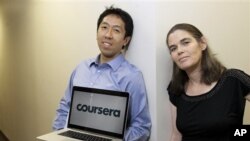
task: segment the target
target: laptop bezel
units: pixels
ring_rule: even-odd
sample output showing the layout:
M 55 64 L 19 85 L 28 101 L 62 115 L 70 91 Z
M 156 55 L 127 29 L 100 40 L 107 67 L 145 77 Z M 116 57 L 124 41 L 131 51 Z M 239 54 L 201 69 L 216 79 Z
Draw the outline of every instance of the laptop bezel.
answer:
M 128 114 L 129 100 L 129 93 L 127 92 L 111 90 L 109 90 L 97 88 L 84 87 L 78 86 L 73 86 L 71 100 L 70 108 L 69 113 L 69 117 L 67 125 L 68 128 L 75 129 L 79 129 L 84 131 L 88 131 L 99 134 L 107 136 L 113 136 L 111 137 L 121 138 L 121 140 L 124 136 L 126 128 L 126 123 Z M 71 114 L 72 109 L 71 109 L 73 102 L 72 102 L 74 97 L 75 91 L 80 91 L 89 93 L 102 94 L 114 96 L 117 96 L 126 97 L 127 101 L 126 102 L 126 107 L 124 116 L 124 120 L 122 132 L 121 134 L 107 131 L 100 130 L 92 128 L 80 126 L 72 124 L 70 124 Z

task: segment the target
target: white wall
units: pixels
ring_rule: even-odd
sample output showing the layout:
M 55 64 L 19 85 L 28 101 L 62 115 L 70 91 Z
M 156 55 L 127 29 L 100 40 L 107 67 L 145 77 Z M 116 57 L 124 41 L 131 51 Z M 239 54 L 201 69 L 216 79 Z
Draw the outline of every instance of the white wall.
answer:
M 51 131 L 51 126 L 58 103 L 64 92 L 71 72 L 76 65 L 82 60 L 87 58 L 96 56 L 99 52 L 96 42 L 96 24 L 99 14 L 108 6 L 112 4 L 129 12 L 133 18 L 135 26 L 134 35 L 129 49 L 126 56 L 129 61 L 139 67 L 143 72 L 147 88 L 151 115 L 153 124 L 152 128 L 151 141 L 162 141 L 168 139 L 171 131 L 171 123 L 168 96 L 166 90 L 167 85 L 171 77 L 172 67 L 172 63 L 165 42 L 167 32 L 174 24 L 182 22 L 188 22 L 193 24 L 200 28 L 208 39 L 212 49 L 223 63 L 228 67 L 232 67 L 239 68 L 250 74 L 250 59 L 249 55 L 250 51 L 250 2 L 246 0 L 229 0 L 217 1 L 195 0 L 155 1 L 151 0 L 143 1 L 136 0 L 132 1 L 124 0 L 98 0 L 25 0 L 23 1 L 13 0 L 0 2 L 0 124 L 0 129 L 13 141 L 21 141 L 19 140 L 32 141 L 37 136 Z M 250 120 L 249 105 L 244 122 L 249 124 Z

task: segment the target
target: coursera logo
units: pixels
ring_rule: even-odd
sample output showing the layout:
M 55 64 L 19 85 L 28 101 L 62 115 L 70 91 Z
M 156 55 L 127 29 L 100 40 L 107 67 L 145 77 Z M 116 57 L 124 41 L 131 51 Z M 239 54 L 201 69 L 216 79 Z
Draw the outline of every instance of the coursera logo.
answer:
M 83 104 L 78 104 L 77 106 L 77 110 L 79 111 L 93 113 L 98 114 L 102 114 L 106 116 L 109 116 L 120 117 L 120 110 L 105 108 L 101 107 L 91 106 Z

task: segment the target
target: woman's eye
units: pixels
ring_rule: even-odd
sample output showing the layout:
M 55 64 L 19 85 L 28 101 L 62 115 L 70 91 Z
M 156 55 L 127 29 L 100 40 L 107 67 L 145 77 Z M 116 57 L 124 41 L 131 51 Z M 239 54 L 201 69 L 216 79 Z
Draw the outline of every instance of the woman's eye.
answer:
M 181 43 L 185 46 L 189 44 L 191 42 L 189 41 L 184 41 Z
M 174 52 L 176 49 L 176 47 L 171 47 L 169 48 L 170 52 Z

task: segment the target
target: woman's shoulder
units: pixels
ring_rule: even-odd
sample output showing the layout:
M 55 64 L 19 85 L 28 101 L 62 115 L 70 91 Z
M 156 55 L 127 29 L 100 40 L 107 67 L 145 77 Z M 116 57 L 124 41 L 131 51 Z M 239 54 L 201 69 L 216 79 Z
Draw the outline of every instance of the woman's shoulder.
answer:
M 225 70 L 222 76 L 222 80 L 223 79 L 231 78 L 234 79 L 241 81 L 241 82 L 246 84 L 250 84 L 250 76 L 246 73 L 243 71 L 239 69 L 232 68 L 230 69 Z
M 249 77 L 249 75 L 243 71 L 239 69 L 231 68 L 232 69 L 228 69 L 224 71 L 223 76 L 226 77 L 230 77 L 241 78 L 239 79 Z
M 170 82 L 167 88 L 167 90 L 169 97 L 170 102 L 174 105 L 177 106 L 178 102 L 179 97 L 180 99 L 180 94 L 177 94 L 172 91 L 170 87 L 171 87 L 172 82 Z

